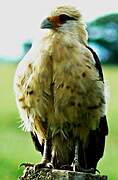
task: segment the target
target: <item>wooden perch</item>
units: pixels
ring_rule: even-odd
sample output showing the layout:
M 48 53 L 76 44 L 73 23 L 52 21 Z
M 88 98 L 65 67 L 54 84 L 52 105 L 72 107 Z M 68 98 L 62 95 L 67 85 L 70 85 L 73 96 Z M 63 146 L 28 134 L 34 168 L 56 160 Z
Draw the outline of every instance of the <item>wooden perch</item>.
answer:
M 40 169 L 42 170 L 35 172 L 37 171 L 34 171 L 33 167 L 28 167 L 26 168 L 25 168 L 23 176 L 20 177 L 19 180 L 107 180 L 107 176 L 97 175 L 88 173 L 78 172 L 69 171 L 65 170 L 49 169 Z

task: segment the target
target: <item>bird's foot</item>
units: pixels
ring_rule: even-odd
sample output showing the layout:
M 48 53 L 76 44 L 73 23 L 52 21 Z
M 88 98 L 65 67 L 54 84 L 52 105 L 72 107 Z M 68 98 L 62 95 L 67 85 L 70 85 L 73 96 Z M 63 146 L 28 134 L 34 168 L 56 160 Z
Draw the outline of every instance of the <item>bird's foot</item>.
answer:
M 90 173 L 95 174 L 95 169 L 93 168 L 88 169 L 84 168 L 83 168 L 80 166 L 78 161 L 76 160 L 74 160 L 71 166 L 72 166 L 74 173 L 75 171 L 79 172 Z
M 80 173 L 81 169 L 81 168 L 79 164 L 78 160 L 75 160 L 73 161 L 71 166 L 73 171 L 76 172 L 74 171 L 79 171 Z
M 77 160 L 74 160 L 71 166 L 74 172 L 76 171 L 80 172 L 89 173 L 95 174 L 95 171 L 97 171 L 93 168 L 88 169 L 84 168 L 82 168 Z
M 51 168 L 49 169 L 53 168 L 53 165 L 52 164 L 48 162 L 49 163 L 43 162 L 42 162 L 38 164 L 26 163 L 19 164 L 21 165 L 19 167 L 25 166 L 23 167 L 25 167 L 23 171 L 23 175 L 19 178 L 22 179 L 23 179 L 23 180 L 28 178 L 29 180 L 31 176 L 32 178 L 34 174 L 35 176 L 35 173 L 39 173 L 42 168 Z
M 28 163 L 24 163 L 20 164 L 19 168 L 20 167 L 24 166 L 26 168 L 33 168 L 35 172 L 36 171 L 40 171 L 41 168 L 47 168 L 51 169 L 54 168 L 53 164 L 49 162 L 45 161 L 43 161 L 37 164 Z
M 35 165 L 34 167 L 35 171 L 40 171 L 41 168 L 46 168 L 53 169 L 54 167 L 52 163 L 50 162 L 40 162 L 40 163 Z

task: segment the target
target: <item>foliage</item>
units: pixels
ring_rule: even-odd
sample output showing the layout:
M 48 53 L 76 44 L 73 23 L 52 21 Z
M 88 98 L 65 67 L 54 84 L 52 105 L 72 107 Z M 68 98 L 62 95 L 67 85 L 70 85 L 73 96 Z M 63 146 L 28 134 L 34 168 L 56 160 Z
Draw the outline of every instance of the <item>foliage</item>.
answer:
M 118 28 L 118 14 L 111 14 L 99 18 L 92 22 L 88 24 L 89 40 L 90 45 L 97 50 L 101 60 L 105 63 L 105 62 L 110 64 L 117 63 L 118 63 Z

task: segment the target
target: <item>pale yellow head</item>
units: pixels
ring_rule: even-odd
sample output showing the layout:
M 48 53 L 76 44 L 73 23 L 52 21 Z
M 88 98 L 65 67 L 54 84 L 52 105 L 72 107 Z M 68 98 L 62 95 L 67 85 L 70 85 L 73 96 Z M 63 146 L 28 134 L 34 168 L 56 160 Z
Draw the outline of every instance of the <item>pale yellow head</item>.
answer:
M 81 43 L 86 44 L 87 44 L 87 37 L 86 26 L 82 19 L 81 13 L 75 7 L 68 5 L 63 5 L 65 6 L 60 6 L 55 8 L 47 18 L 42 22 L 41 27 L 43 29 L 47 28 L 51 30 L 51 31 L 55 31 L 61 33 L 59 32 L 66 33 L 70 33 L 76 36 Z

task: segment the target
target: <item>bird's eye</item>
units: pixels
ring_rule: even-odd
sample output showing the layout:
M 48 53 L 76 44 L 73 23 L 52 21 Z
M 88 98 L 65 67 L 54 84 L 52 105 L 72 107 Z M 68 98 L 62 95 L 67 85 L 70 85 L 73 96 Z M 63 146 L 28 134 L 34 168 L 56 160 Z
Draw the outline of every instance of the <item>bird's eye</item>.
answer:
M 62 14 L 58 17 L 60 18 L 60 22 L 63 23 L 64 23 L 69 20 L 77 20 L 73 17 L 69 16 L 65 14 Z

